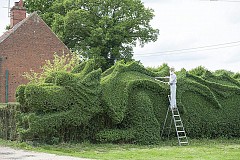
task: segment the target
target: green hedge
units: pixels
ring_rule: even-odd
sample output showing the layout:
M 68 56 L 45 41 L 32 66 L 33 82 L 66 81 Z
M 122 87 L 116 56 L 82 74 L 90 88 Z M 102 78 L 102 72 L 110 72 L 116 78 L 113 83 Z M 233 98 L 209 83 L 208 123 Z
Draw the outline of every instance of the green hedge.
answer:
M 153 144 L 160 142 L 160 134 L 167 110 L 169 104 L 168 100 L 169 86 L 153 79 L 157 76 L 167 76 L 170 68 L 165 64 L 157 68 L 145 68 L 137 62 L 124 63 L 120 61 L 103 73 L 97 69 L 94 60 L 89 60 L 79 65 L 71 72 L 56 72 L 52 73 L 45 79 L 45 83 L 41 84 L 31 84 L 19 86 L 16 94 L 18 102 L 21 104 L 20 111 L 17 117 L 17 130 L 21 140 L 36 140 L 51 143 L 55 143 L 65 141 L 72 141 L 76 142 L 80 141 L 89 140 L 93 142 L 99 142 Z M 177 103 L 188 136 L 194 138 L 205 137 L 209 138 L 222 137 L 239 137 L 240 133 L 239 103 L 240 99 L 240 90 L 239 73 L 234 73 L 222 70 L 211 72 L 203 67 L 198 67 L 188 72 L 184 68 L 177 73 L 178 80 L 177 87 Z M 171 137 L 176 135 L 174 128 L 170 133 Z M 164 137 L 168 134 L 164 132 Z
M 135 142 L 144 144 L 155 143 L 159 141 L 159 134 L 166 112 L 168 104 L 167 94 L 169 94 L 168 87 L 160 83 L 160 84 L 152 79 L 153 76 L 163 76 L 156 73 L 165 73 L 164 71 L 160 72 L 159 70 L 150 69 L 151 73 L 147 72 L 142 66 L 136 63 L 132 63 L 130 64 L 116 64 L 109 74 L 109 71 L 104 78 L 102 77 L 101 85 L 103 86 L 103 94 L 102 99 L 106 112 L 112 121 L 110 127 L 118 129 L 133 129 L 134 131 Z M 212 138 L 219 137 L 239 137 L 240 133 L 240 119 L 238 113 L 240 110 L 238 103 L 240 99 L 240 94 L 239 81 L 236 75 L 228 72 L 220 71 L 213 73 L 207 70 L 203 67 L 199 67 L 189 72 L 184 69 L 177 73 L 178 77 L 177 92 L 177 102 L 188 136 L 193 138 L 204 137 Z M 172 129 L 171 135 L 175 136 L 176 132 Z M 112 136 L 108 139 L 111 143 Z M 152 87 L 148 86 L 152 83 Z
M 155 80 L 154 78 L 157 74 L 146 69 L 142 66 L 135 62 L 126 64 L 118 63 L 110 69 L 113 72 L 105 71 L 109 73 L 107 74 L 103 73 L 103 75 L 107 75 L 102 77 L 101 83 L 103 95 L 102 96 L 102 102 L 106 113 L 111 120 L 111 122 L 107 128 L 114 128 L 117 130 L 122 129 L 120 130 L 132 129 L 135 138 L 133 142 L 144 144 L 152 144 L 158 142 L 160 138 L 160 129 L 162 118 L 168 105 L 167 100 L 163 98 L 167 96 L 167 87 Z M 113 139 L 111 134 L 109 141 L 110 143 Z M 105 136 L 104 138 L 106 141 L 107 139 Z
M 18 120 L 18 129 L 20 137 L 19 138 L 23 140 L 35 140 L 44 141 L 50 143 L 57 140 L 60 142 L 63 141 L 82 139 L 79 135 L 83 134 L 82 137 L 87 136 L 84 129 L 87 128 L 92 117 L 101 112 L 101 109 L 99 97 L 101 92 L 100 83 L 101 69 L 93 70 L 91 63 L 93 61 L 88 61 L 79 73 L 55 72 L 47 77 L 44 84 L 29 84 L 25 86 L 20 86 L 17 90 L 16 96 L 22 107 Z
M 178 84 L 178 97 L 179 101 L 184 108 L 185 113 L 183 115 L 184 122 L 186 130 L 189 136 L 194 138 L 199 137 L 215 138 L 216 137 L 239 137 L 240 133 L 240 118 L 238 114 L 240 112 L 240 108 L 238 103 L 240 99 L 240 89 L 239 87 L 240 83 L 230 74 L 226 74 L 226 72 L 222 72 L 217 74 L 213 74 L 212 72 L 206 70 L 201 76 L 195 75 L 194 74 L 186 73 L 185 76 L 181 77 Z
M 20 105 L 17 103 L 10 103 L 6 104 L 0 104 L 0 138 L 8 140 L 15 140 L 17 139 L 16 122 L 16 118 L 17 110 L 19 110 Z

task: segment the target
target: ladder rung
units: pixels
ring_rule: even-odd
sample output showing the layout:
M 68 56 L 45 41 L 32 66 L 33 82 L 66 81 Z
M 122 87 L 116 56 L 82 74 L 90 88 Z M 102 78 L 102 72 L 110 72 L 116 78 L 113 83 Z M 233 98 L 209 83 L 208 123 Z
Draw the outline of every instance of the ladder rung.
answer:
M 167 119 L 167 117 L 169 113 L 170 112 L 172 118 L 171 120 L 171 124 L 173 119 L 174 123 L 178 139 L 179 145 L 189 144 L 188 141 L 186 133 L 180 116 L 180 112 L 179 112 L 178 108 L 171 108 L 171 106 L 169 106 L 167 112 L 163 126 L 162 132 L 161 134 L 161 138 L 165 127 L 165 126 Z M 170 127 L 166 127 L 169 128 L 170 130 L 171 126 L 170 124 Z M 168 97 L 170 97 L 169 94 Z M 169 100 L 170 102 L 170 99 Z
M 184 131 L 176 131 L 180 133 L 186 132 Z
M 179 136 L 178 138 L 182 139 L 183 138 L 188 138 L 185 136 Z
M 181 125 L 179 126 L 175 126 L 178 128 L 184 127 Z
M 181 119 L 176 119 L 175 117 L 175 122 L 176 122 L 180 125 L 182 125 L 182 123 Z

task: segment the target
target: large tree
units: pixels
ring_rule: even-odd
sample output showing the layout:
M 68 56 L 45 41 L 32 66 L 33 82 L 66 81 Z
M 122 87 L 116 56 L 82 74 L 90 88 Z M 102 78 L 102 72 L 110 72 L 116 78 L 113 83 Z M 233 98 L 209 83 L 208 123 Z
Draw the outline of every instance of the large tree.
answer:
M 39 13 L 46 22 L 68 47 L 74 50 L 82 51 L 83 55 L 88 58 L 95 58 L 104 71 L 106 69 L 114 64 L 116 60 L 121 60 L 123 59 L 127 61 L 131 60 L 133 55 L 133 47 L 137 46 L 137 41 L 142 46 L 147 43 L 152 41 L 156 41 L 159 33 L 158 29 L 151 28 L 150 21 L 154 17 L 153 9 L 145 8 L 141 0 L 25 0 L 25 4 L 29 12 L 38 11 Z

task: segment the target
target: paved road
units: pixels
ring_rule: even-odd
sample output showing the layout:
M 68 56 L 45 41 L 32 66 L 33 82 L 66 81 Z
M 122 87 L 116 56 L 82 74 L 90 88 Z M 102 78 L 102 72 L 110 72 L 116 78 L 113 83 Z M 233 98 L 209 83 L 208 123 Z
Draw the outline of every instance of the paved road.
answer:
M 7 147 L 0 147 L 0 160 L 88 160 L 90 159 L 78 158 L 67 156 L 58 156 L 54 154 L 50 154 L 44 153 L 36 152 L 21 150 L 14 149 Z

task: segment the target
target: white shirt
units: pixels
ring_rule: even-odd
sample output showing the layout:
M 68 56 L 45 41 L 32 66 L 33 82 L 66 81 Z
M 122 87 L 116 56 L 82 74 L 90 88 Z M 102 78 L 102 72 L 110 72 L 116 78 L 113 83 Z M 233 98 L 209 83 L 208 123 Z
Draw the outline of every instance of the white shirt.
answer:
M 170 77 L 169 81 L 170 85 L 176 84 L 177 82 L 177 77 L 175 73 L 174 72 L 170 72 Z

